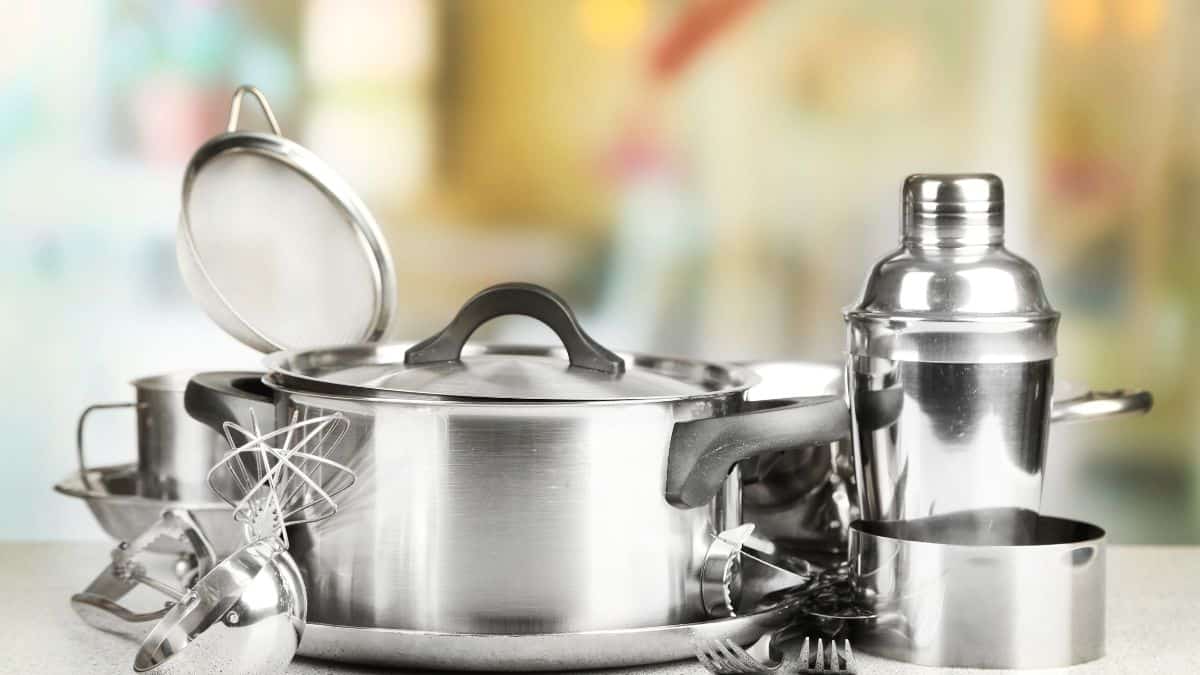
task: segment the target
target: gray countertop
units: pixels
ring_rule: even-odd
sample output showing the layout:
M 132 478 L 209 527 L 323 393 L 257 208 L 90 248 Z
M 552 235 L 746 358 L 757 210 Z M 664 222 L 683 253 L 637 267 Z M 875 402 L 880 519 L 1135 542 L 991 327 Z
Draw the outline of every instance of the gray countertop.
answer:
M 0 673 L 37 673 L 41 675 L 130 673 L 135 643 L 92 629 L 75 616 L 66 601 L 72 593 L 82 589 L 107 562 L 110 545 L 102 543 L 58 543 L 0 542 Z M 1200 673 L 1200 547 L 1112 547 L 1108 560 L 1108 656 L 1098 662 L 1048 672 L 1089 674 L 1098 673 Z M 857 653 L 860 675 L 892 675 L 934 673 L 996 673 L 1000 671 L 934 669 L 901 664 Z M 288 672 L 304 675 L 397 672 L 298 659 Z M 693 661 L 632 669 L 602 671 L 607 674 L 636 673 L 670 674 L 706 672 Z

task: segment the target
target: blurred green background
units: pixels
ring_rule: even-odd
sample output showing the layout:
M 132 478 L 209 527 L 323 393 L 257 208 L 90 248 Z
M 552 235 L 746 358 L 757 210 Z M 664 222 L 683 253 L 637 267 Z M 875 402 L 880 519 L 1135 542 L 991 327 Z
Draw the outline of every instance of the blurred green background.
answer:
M 521 279 L 547 284 L 575 303 L 593 335 L 615 347 L 726 359 L 775 358 L 839 359 L 842 339 L 841 308 L 851 303 L 870 264 L 897 243 L 900 180 L 917 171 L 993 171 L 1007 181 L 1010 246 L 1041 268 L 1051 299 L 1063 313 L 1059 376 L 1100 388 L 1148 386 L 1158 399 L 1151 416 L 1053 431 L 1045 510 L 1104 524 L 1118 543 L 1200 543 L 1200 397 L 1190 382 L 1200 369 L 1190 355 L 1200 331 L 1200 58 L 1200 3 L 1183 0 L 922 1 L 564 0 L 381 1 L 59 0 L 37 3 L 0 0 L 0 297 L 7 370 L 0 408 L 10 464 L 0 475 L 0 538 L 100 538 L 83 506 L 48 489 L 73 468 L 74 419 L 88 402 L 129 398 L 134 377 L 170 370 L 255 366 L 260 358 L 218 330 L 191 300 L 178 277 L 173 252 L 182 170 L 194 149 L 224 128 L 233 87 L 253 82 L 271 99 L 285 134 L 308 146 L 348 179 L 384 226 L 396 262 L 401 310 L 394 337 L 414 340 L 432 333 L 472 293 L 492 282 Z M 88 434 L 94 464 L 133 460 L 133 422 L 115 413 Z M 545 340 L 549 334 L 520 320 L 493 326 L 492 337 Z

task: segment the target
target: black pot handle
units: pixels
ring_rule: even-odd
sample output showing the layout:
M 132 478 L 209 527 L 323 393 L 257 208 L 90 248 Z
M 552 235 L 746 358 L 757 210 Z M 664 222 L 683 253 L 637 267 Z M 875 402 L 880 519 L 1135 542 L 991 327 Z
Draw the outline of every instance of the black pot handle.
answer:
M 675 424 L 670 442 L 665 495 L 670 504 L 684 508 L 694 508 L 707 504 L 716 493 L 736 463 L 762 453 L 830 443 L 847 438 L 850 433 L 849 412 L 841 396 L 820 396 L 748 402 L 749 409 L 737 413 Z
M 534 284 L 513 282 L 493 286 L 482 291 L 467 301 L 450 323 L 437 334 L 409 348 L 405 355 L 405 364 L 416 365 L 459 360 L 464 344 L 483 323 L 498 317 L 508 315 L 523 315 L 539 320 L 553 330 L 565 347 L 571 366 L 617 375 L 624 373 L 625 365 L 623 359 L 601 345 L 583 331 L 571 309 L 561 297 L 546 288 Z
M 258 420 L 273 424 L 275 419 L 274 406 L 274 393 L 262 380 L 264 373 L 252 371 L 220 371 L 197 374 L 190 379 L 185 391 L 184 399 L 185 409 L 192 418 L 213 429 L 219 433 L 223 433 L 223 424 L 228 421 L 245 424 L 248 419 L 248 409 L 253 409 Z

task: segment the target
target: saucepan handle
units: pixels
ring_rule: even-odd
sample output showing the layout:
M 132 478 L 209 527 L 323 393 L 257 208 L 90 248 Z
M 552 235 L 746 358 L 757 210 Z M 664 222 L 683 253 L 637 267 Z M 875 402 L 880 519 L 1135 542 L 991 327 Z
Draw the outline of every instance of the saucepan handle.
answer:
M 184 398 L 185 409 L 192 418 L 220 433 L 225 422 L 246 419 L 245 410 L 251 408 L 259 420 L 274 421 L 274 395 L 272 390 L 261 381 L 265 373 L 252 371 L 222 371 L 201 373 L 192 377 L 187 386 Z
M 485 322 L 504 315 L 522 315 L 537 319 L 554 331 L 565 347 L 571 366 L 617 375 L 624 373 L 625 365 L 623 359 L 601 345 L 583 331 L 571 309 L 561 297 L 544 287 L 527 283 L 504 283 L 485 289 L 470 299 L 445 328 L 433 336 L 409 348 L 404 356 L 406 364 L 415 365 L 459 360 L 466 341 Z
M 136 408 L 140 405 L 135 402 L 119 402 L 117 403 L 103 403 L 90 405 L 80 414 L 77 424 L 76 436 L 77 446 L 77 458 L 81 480 L 87 489 L 93 489 L 90 479 L 85 459 L 84 440 L 84 435 L 86 420 L 94 411 L 131 408 Z
M 734 465 L 738 462 L 763 453 L 831 443 L 848 437 L 850 432 L 849 412 L 841 396 L 822 396 L 749 402 L 745 410 L 733 414 L 675 423 L 670 442 L 665 496 L 670 503 L 685 509 L 705 505 L 717 491 Z
M 1113 391 L 1090 391 L 1081 395 L 1059 400 L 1053 400 L 1051 408 L 1051 422 L 1058 424 L 1085 421 L 1126 414 L 1140 414 L 1148 412 L 1153 407 L 1153 395 L 1147 390 L 1115 390 Z

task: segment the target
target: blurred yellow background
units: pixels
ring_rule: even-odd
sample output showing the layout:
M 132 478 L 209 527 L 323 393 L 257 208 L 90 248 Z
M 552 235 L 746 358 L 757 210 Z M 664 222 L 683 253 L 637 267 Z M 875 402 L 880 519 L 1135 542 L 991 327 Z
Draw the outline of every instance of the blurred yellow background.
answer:
M 1200 59 L 1200 3 L 1177 0 L 828 1 L 707 0 L 221 1 L 58 0 L 40 3 L 0 1 L 0 269 L 9 372 L 0 410 L 12 465 L 0 474 L 0 500 L 14 505 L 0 521 L 0 538 L 100 537 L 82 506 L 48 491 L 73 465 L 74 418 L 86 403 L 130 397 L 127 380 L 158 371 L 255 366 L 259 357 L 221 332 L 199 311 L 178 279 L 173 250 L 183 168 L 194 149 L 225 127 L 229 97 L 238 83 L 254 83 L 270 98 L 285 134 L 309 147 L 349 180 L 384 227 L 395 259 L 400 293 L 396 339 L 421 339 L 441 325 L 470 294 L 495 281 L 528 279 L 565 294 L 597 339 L 619 348 L 727 359 L 776 358 L 839 359 L 842 339 L 841 308 L 851 303 L 871 263 L 897 244 L 900 180 L 917 171 L 993 171 L 1007 182 L 1009 245 L 1041 268 L 1051 300 L 1063 313 L 1059 375 L 1097 387 L 1144 386 L 1156 392 L 1157 408 L 1149 417 L 1054 430 L 1045 510 L 1104 524 L 1117 542 L 1200 543 L 1200 406 L 1190 345 L 1200 343 Z M 96 464 L 132 460 L 133 422 L 115 415 L 88 435 Z M 548 332 L 518 319 L 489 327 L 493 338 L 549 340 Z

